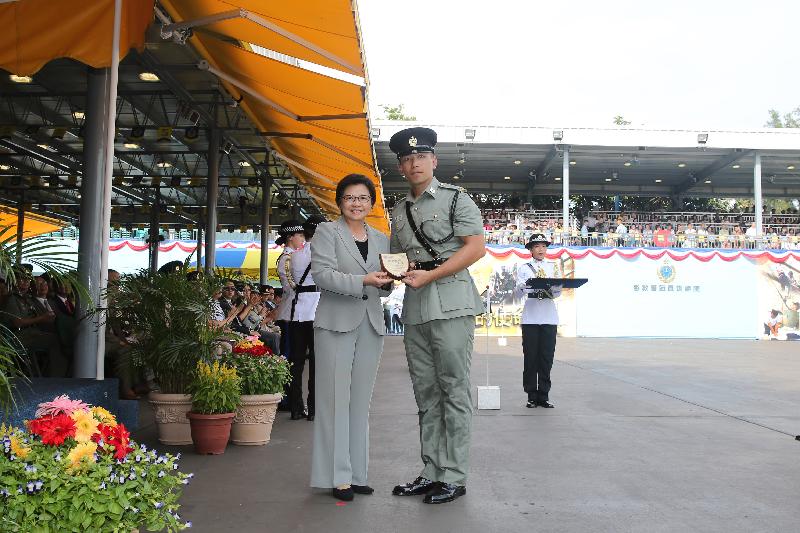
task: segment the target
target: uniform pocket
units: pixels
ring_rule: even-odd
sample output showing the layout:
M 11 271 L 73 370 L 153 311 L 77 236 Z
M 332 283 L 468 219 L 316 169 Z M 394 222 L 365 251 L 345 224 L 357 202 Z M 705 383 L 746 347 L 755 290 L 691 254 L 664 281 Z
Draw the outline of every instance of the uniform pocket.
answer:
M 447 238 L 452 232 L 448 217 L 443 217 L 438 214 L 434 214 L 426 217 L 425 219 L 421 221 L 420 228 L 424 233 L 425 236 L 431 240 L 438 241 Z
M 452 311 L 469 308 L 473 306 L 472 291 L 470 290 L 469 283 L 465 280 L 461 279 L 456 275 L 441 279 L 436 281 L 437 288 L 439 296 L 441 309 L 443 312 Z

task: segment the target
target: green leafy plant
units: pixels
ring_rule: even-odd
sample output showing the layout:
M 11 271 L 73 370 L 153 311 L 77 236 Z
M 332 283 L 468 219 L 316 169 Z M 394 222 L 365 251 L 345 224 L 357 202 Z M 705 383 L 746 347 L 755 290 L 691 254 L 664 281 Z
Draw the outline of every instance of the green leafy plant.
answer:
M 286 357 L 274 354 L 257 339 L 248 337 L 235 345 L 233 351 L 224 358 L 225 363 L 235 368 L 241 380 L 241 394 L 248 395 L 275 394 L 283 392 L 284 386 L 291 381 L 290 365 Z
M 143 270 L 137 273 L 122 276 L 119 282 L 109 286 L 107 296 L 108 308 L 104 310 L 107 322 L 127 334 L 131 348 L 127 357 L 122 363 L 152 370 L 156 381 L 164 393 L 184 393 L 198 360 L 210 360 L 216 342 L 231 337 L 222 328 L 210 325 L 212 298 L 220 283 L 214 277 L 201 277 L 191 280 L 187 278 L 187 271 L 185 267 L 177 271 L 168 273 L 153 273 Z
M 178 502 L 183 488 L 194 475 L 178 471 L 180 455 L 160 454 L 129 439 L 128 431 L 106 410 L 63 397 L 47 403 L 49 407 L 36 418 L 28 423 L 28 430 L 0 426 L 0 531 L 38 533 L 101 531 L 129 532 L 136 528 L 152 531 L 176 531 L 191 527 L 191 523 L 181 521 Z
M 235 412 L 240 402 L 240 392 L 241 380 L 235 368 L 217 361 L 211 364 L 199 360 L 188 390 L 192 395 L 192 412 L 200 414 L 219 414 Z

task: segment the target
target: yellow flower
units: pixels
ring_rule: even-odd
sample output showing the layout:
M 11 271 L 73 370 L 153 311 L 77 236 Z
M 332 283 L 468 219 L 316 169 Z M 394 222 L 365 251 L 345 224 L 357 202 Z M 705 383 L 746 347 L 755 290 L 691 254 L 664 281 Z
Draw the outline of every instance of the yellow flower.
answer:
M 71 417 L 75 424 L 76 429 L 75 440 L 80 443 L 85 443 L 91 441 L 92 436 L 96 433 L 99 423 L 89 411 L 77 410 L 72 413 Z
M 93 442 L 85 442 L 81 443 L 78 443 L 69 453 L 66 458 L 69 462 L 68 469 L 78 469 L 82 466 L 91 463 L 95 463 L 95 453 L 97 449 L 97 444 Z
M 92 415 L 93 413 L 95 419 L 104 424 L 111 427 L 116 427 L 117 422 L 113 414 L 104 408 L 99 406 L 95 406 L 91 408 Z
M 18 435 L 11 435 L 10 439 L 11 443 L 11 450 L 13 454 L 21 459 L 26 459 L 28 455 L 31 451 L 31 448 L 24 445 L 22 441 Z

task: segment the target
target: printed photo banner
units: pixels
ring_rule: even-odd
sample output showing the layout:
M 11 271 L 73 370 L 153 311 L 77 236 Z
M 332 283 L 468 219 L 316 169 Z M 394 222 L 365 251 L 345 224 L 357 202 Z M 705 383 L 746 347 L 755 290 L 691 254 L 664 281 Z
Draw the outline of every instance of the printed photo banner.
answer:
M 690 258 L 705 262 L 718 258 L 724 261 L 733 261 L 741 258 L 766 260 L 778 263 L 782 263 L 788 260 L 800 260 L 800 252 L 796 251 L 772 250 L 715 250 L 693 249 L 686 250 L 676 249 L 654 249 L 646 248 L 630 249 L 608 248 L 568 247 L 549 247 L 547 254 L 548 259 L 555 259 L 567 256 L 573 259 L 583 259 L 590 256 L 602 259 L 609 259 L 615 256 L 631 259 L 642 256 L 648 259 L 660 259 L 667 257 L 676 261 L 682 261 Z M 513 256 L 525 260 L 530 259 L 531 255 L 526 249 L 519 247 L 503 247 L 487 246 L 487 253 L 496 259 L 504 259 Z

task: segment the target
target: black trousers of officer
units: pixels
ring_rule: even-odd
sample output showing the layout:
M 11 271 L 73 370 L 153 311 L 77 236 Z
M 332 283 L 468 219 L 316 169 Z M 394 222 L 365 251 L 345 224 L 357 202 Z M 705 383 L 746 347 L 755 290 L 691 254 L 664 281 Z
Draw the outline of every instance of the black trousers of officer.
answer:
M 301 413 L 303 409 L 303 393 L 302 380 L 306 358 L 309 360 L 308 389 L 308 399 L 307 404 L 309 413 L 313 413 L 314 409 L 315 366 L 313 321 L 290 321 L 289 326 L 290 349 L 288 358 L 291 365 L 291 374 L 292 378 L 289 388 L 289 405 L 292 413 Z
M 524 390 L 528 395 L 528 400 L 538 402 L 548 401 L 551 384 L 550 374 L 553 365 L 556 342 L 557 326 L 546 324 L 522 324 L 522 340 L 524 359 L 523 382 Z

